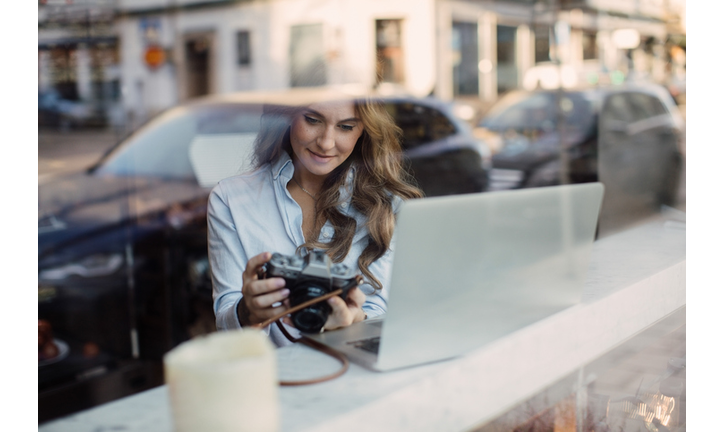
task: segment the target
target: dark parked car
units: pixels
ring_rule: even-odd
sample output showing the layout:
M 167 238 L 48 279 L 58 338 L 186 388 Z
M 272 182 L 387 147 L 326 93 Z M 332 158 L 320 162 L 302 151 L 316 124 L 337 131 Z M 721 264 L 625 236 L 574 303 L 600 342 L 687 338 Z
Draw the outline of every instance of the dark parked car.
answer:
M 606 186 L 600 229 L 614 231 L 655 212 L 663 205 L 675 206 L 683 163 L 681 148 L 683 121 L 671 97 L 664 88 L 656 85 L 633 84 L 611 87 L 564 91 L 560 96 L 556 90 L 542 90 L 530 92 L 512 92 L 503 97 L 480 122 L 475 135 L 486 140 L 494 153 L 489 190 L 495 190 L 556 185 L 562 181 L 575 183 L 601 181 Z M 561 153 L 561 142 L 565 151 Z
M 314 99 L 314 89 L 270 95 L 251 94 L 210 97 L 167 110 L 111 149 L 98 163 L 84 171 L 52 179 L 39 185 L 39 240 L 38 245 L 39 317 L 51 325 L 54 336 L 67 347 L 61 360 L 39 367 L 39 414 L 41 421 L 102 402 L 89 396 L 103 394 L 110 398 L 123 396 L 97 392 L 103 379 L 121 383 L 125 395 L 161 383 L 160 359 L 171 347 L 214 326 L 206 240 L 206 207 L 209 192 L 218 180 L 248 168 L 249 153 L 259 128 L 264 102 L 296 104 L 300 100 Z M 403 131 L 405 156 L 418 182 L 428 196 L 482 191 L 486 188 L 490 154 L 486 147 L 472 136 L 470 128 L 450 114 L 447 104 L 431 99 L 396 97 L 382 100 Z

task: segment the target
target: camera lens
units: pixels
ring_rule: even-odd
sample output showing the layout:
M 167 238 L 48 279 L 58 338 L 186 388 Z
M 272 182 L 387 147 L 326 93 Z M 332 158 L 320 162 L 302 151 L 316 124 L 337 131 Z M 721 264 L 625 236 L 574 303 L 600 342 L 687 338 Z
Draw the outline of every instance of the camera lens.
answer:
M 329 314 L 330 313 L 318 308 L 311 306 L 310 307 L 303 309 L 292 315 L 292 319 L 295 326 L 298 329 L 302 332 L 309 333 L 319 333 L 323 327 Z
M 295 326 L 299 331 L 307 333 L 319 333 L 322 329 L 328 317 L 332 310 L 326 301 L 321 301 L 298 311 L 292 314 L 292 320 Z M 317 285 L 308 283 L 302 283 L 291 289 L 290 300 L 290 305 L 295 306 L 319 297 L 320 297 L 328 292 Z

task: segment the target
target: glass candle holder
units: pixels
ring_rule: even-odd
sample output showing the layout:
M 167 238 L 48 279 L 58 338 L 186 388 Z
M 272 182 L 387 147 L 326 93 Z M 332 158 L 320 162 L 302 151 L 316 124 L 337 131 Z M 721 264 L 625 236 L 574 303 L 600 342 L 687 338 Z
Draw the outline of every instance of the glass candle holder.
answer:
M 275 351 L 267 336 L 258 330 L 236 330 L 215 333 L 195 338 L 178 346 L 164 356 L 164 369 L 166 382 L 168 386 L 174 428 L 175 432 L 226 431 L 279 431 L 278 379 Z

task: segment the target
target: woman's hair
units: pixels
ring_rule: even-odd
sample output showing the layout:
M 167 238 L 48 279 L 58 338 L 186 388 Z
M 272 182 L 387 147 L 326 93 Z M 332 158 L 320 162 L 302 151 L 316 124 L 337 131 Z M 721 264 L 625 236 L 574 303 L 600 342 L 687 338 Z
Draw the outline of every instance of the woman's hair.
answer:
M 395 217 L 392 206 L 393 195 L 403 199 L 420 198 L 423 194 L 414 184 L 414 180 L 402 166 L 401 130 L 381 103 L 367 99 L 354 100 L 355 113 L 360 119 L 364 129 L 350 157 L 327 176 L 316 201 L 317 214 L 322 216 L 323 221 L 329 220 L 335 231 L 332 241 L 327 244 L 317 241 L 321 227 L 315 222 L 313 240 L 308 240 L 302 247 L 309 249 L 326 249 L 333 262 L 341 262 L 350 250 L 356 229 L 356 220 L 341 213 L 337 208 L 340 203 L 340 189 L 344 184 L 350 169 L 354 164 L 355 172 L 351 203 L 366 219 L 368 234 L 368 243 L 358 259 L 358 267 L 376 291 L 383 288 L 380 282 L 369 270 L 369 265 L 384 255 L 390 246 L 395 226 Z M 272 163 L 280 157 L 283 151 L 293 154 L 290 141 L 290 122 L 301 108 L 267 106 L 263 115 L 261 130 L 255 143 L 254 166 L 258 168 L 267 163 Z

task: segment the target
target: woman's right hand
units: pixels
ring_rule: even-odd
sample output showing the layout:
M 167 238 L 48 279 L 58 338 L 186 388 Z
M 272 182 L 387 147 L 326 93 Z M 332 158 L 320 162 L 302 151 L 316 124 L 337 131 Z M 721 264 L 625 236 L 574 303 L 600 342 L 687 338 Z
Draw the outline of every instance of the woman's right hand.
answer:
M 259 279 L 259 272 L 264 264 L 271 260 L 271 253 L 265 252 L 251 258 L 248 262 L 243 277 L 242 298 L 239 304 L 238 313 L 242 326 L 249 326 L 261 323 L 270 318 L 283 312 L 289 308 L 288 300 L 289 290 L 284 288 L 285 282 L 283 278 L 276 277 L 267 279 Z

